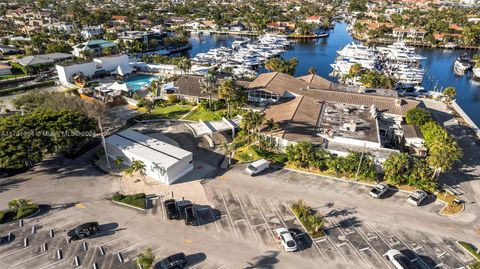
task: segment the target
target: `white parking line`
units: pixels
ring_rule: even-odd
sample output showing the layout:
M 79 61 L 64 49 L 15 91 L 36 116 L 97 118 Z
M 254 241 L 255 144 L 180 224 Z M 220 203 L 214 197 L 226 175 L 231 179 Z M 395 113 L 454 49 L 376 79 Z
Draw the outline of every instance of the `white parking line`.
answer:
M 370 247 L 380 258 L 387 266 L 387 267 L 391 268 L 391 265 L 386 262 L 385 259 L 383 259 L 381 254 L 374 248 L 362 233 L 359 229 L 358 229 L 347 219 L 348 222 L 358 233 L 367 243 Z M 379 238 L 377 237 L 376 237 L 374 238 Z M 360 251 L 362 251 L 361 249 Z
M 313 245 L 316 247 L 317 251 L 321 254 L 325 261 L 327 261 L 327 259 L 323 252 L 321 251 L 317 244 L 317 241 L 313 241 Z M 309 235 L 307 234 L 307 236 L 311 236 Z
M 59 263 L 65 261 L 63 259 L 58 261 L 57 261 L 48 265 L 44 266 L 38 269 L 44 269 L 55 265 Z
M 237 239 L 238 239 L 238 235 L 235 227 L 231 217 L 230 212 L 226 203 L 225 200 L 224 196 L 222 191 L 220 189 L 220 194 L 223 202 L 225 206 L 225 208 L 227 212 L 228 217 L 231 223 L 232 227 L 233 228 Z
M 12 265 L 11 267 L 14 267 L 29 261 L 44 255 L 48 253 L 46 252 L 44 252 L 40 254 L 27 259 L 23 260 Z
M 120 237 L 113 240 L 108 240 L 97 244 L 93 247 L 104 246 L 105 246 L 117 241 L 118 241 L 129 236 L 130 235 L 127 235 Z
M 245 210 L 239 197 L 238 194 L 235 194 L 235 196 L 243 212 L 247 223 L 250 228 L 255 239 L 255 241 L 258 241 L 258 239 L 250 222 L 245 211 Z
M 116 251 L 111 254 L 114 255 L 118 253 L 126 250 L 131 249 L 137 246 L 138 245 L 140 244 L 138 243 L 135 244 Z
M 429 267 L 415 252 L 400 238 L 393 230 L 388 227 L 387 228 L 389 231 L 390 229 L 390 232 L 396 236 L 402 243 L 403 244 L 409 249 L 413 252 L 413 253 L 427 268 Z
M 342 233 L 345 237 L 348 242 L 355 251 L 359 255 L 366 265 L 368 265 L 367 261 L 365 259 L 360 253 L 358 249 L 352 244 L 348 238 L 344 233 L 342 230 L 342 229 L 339 228 L 340 233 Z M 331 221 L 336 225 L 334 226 L 341 227 L 338 224 L 337 225 L 333 219 L 329 220 Z
M 276 241 L 277 246 L 279 246 L 279 242 L 276 240 L 275 236 L 272 231 L 270 226 L 269 226 L 265 216 L 264 215 L 262 211 L 259 206 L 259 204 L 255 197 L 251 195 L 250 196 L 254 202 L 258 210 L 268 229 L 274 240 L 275 243 Z
M 288 228 L 286 224 L 281 216 L 273 204 L 271 200 L 267 198 L 266 200 L 270 205 L 271 209 L 273 209 L 279 219 L 282 223 L 285 228 Z
M 23 251 L 30 248 L 32 246 L 27 246 L 27 247 L 20 249 L 4 254 L 0 256 L 0 259 L 8 256 L 19 252 L 22 251 Z
M 79 221 L 78 220 L 77 218 L 75 221 L 70 222 L 58 225 L 51 228 L 49 229 L 55 230 L 59 228 L 59 227 L 63 227 L 74 223 Z

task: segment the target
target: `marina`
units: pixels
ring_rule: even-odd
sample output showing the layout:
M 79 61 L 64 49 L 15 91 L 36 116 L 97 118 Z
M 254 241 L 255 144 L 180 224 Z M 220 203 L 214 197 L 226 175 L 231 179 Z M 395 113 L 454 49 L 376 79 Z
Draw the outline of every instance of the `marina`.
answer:
M 476 51 L 470 50 L 458 50 L 427 48 L 419 48 L 415 47 L 415 52 L 419 55 L 425 58 L 421 63 L 425 73 L 422 82 L 420 86 L 427 90 L 439 92 L 449 86 L 454 86 L 457 90 L 457 95 L 456 100 L 458 104 L 463 110 L 477 125 L 480 125 L 480 83 L 473 79 L 474 68 L 461 76 L 457 75 L 453 70 L 455 60 L 466 53 L 469 57 L 473 57 Z M 335 28 L 331 30 L 329 37 L 315 40 L 302 40 L 296 41 L 293 47 L 281 54 L 282 58 L 289 60 L 294 57 L 300 60 L 295 72 L 295 76 L 299 76 L 307 74 L 310 67 L 314 67 L 319 75 L 335 82 L 339 81 L 339 77 L 331 77 L 328 75 L 334 71 L 330 64 L 334 64 L 338 56 L 337 51 L 354 42 L 354 40 L 349 34 L 346 29 L 347 23 L 336 23 Z M 193 57 L 199 53 L 204 53 L 213 48 L 225 47 L 230 48 L 236 38 L 232 36 L 211 34 L 213 35 L 199 35 L 191 37 L 192 47 L 188 54 Z M 268 71 L 260 65 L 257 72 L 261 73 Z M 480 70 L 477 71 L 480 76 Z

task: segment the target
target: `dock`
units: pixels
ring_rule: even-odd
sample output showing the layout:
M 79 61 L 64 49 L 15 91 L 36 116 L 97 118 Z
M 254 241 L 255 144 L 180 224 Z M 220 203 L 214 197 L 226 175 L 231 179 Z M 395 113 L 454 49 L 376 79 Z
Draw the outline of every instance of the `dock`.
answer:
M 474 131 L 478 138 L 480 138 L 480 129 L 463 110 L 457 103 L 456 100 L 455 100 L 450 103 L 455 110 L 464 120 L 472 129 Z

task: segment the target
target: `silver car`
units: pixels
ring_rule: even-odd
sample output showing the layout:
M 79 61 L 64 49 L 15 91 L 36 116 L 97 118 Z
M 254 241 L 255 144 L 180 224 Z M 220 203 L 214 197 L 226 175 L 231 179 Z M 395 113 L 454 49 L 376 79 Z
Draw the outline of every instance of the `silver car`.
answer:
M 408 197 L 407 202 L 410 204 L 416 206 L 420 206 L 420 205 L 422 202 L 428 195 L 425 191 L 421 190 L 416 190 Z
M 370 190 L 369 195 L 374 198 L 378 199 L 387 192 L 389 188 L 387 184 L 383 183 L 379 183 Z

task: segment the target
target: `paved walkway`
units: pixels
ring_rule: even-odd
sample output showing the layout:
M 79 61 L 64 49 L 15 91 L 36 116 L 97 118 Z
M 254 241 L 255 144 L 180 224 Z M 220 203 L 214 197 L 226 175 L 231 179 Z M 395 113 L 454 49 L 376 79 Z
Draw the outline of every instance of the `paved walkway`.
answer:
M 476 219 L 479 215 L 480 211 L 478 206 L 480 202 L 480 145 L 473 132 L 469 127 L 460 125 L 446 105 L 441 102 L 430 100 L 423 100 L 427 108 L 432 114 L 435 120 L 445 127 L 448 132 L 453 136 L 463 150 L 464 155 L 460 162 L 450 171 L 441 174 L 440 181 L 456 188 L 459 192 L 463 193 L 462 198 L 467 202 L 465 212 L 458 217 L 470 221 Z

